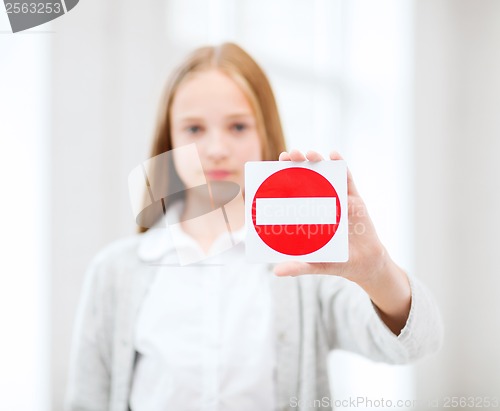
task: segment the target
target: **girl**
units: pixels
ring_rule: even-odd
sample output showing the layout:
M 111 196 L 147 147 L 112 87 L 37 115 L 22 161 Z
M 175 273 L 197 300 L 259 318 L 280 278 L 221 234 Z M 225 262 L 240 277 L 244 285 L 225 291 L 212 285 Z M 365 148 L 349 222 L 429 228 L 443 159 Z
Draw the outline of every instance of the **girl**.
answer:
M 441 343 L 441 328 L 438 310 L 424 287 L 396 265 L 380 242 L 349 172 L 348 179 L 349 225 L 365 228 L 363 234 L 349 233 L 349 261 L 345 263 L 318 263 L 286 262 L 274 266 L 244 263 L 244 214 L 240 202 L 226 207 L 223 219 L 214 200 L 218 185 L 238 184 L 244 194 L 244 164 L 248 161 L 272 160 L 291 161 L 323 161 L 317 152 L 287 151 L 273 94 L 265 74 L 249 55 L 235 44 L 227 43 L 217 47 L 204 47 L 193 52 L 173 75 L 166 90 L 151 157 L 173 152 L 161 161 L 153 161 L 147 171 L 149 193 L 172 193 L 149 205 L 138 218 L 142 233 L 109 245 L 93 260 L 88 271 L 76 321 L 66 405 L 68 410 L 154 411 L 161 410 L 247 410 L 330 409 L 331 401 L 320 401 L 330 397 L 327 369 L 328 351 L 338 348 L 356 352 L 374 360 L 396 364 L 407 363 L 435 351 Z M 180 256 L 188 255 L 195 264 L 180 266 Z M 169 229 L 146 229 L 162 227 L 166 219 Z M 212 213 L 200 212 L 209 204 Z M 342 159 L 335 151 L 329 159 Z

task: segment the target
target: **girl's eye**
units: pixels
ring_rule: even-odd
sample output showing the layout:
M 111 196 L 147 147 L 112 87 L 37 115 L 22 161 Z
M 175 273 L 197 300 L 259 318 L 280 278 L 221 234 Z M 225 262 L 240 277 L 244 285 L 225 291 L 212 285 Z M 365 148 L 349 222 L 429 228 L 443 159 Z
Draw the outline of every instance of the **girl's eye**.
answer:
M 232 129 L 238 132 L 240 132 L 244 131 L 248 128 L 246 124 L 242 123 L 236 123 L 232 125 Z
M 186 131 L 190 134 L 196 134 L 200 132 L 201 131 L 201 127 L 196 125 L 194 125 L 186 128 Z

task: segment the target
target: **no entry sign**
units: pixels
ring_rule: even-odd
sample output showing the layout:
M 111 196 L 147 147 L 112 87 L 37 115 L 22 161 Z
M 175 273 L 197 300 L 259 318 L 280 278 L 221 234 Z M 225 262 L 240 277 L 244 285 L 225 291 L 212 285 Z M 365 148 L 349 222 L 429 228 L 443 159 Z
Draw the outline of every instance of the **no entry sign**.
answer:
M 251 162 L 246 164 L 245 175 L 245 192 L 247 239 L 247 258 L 252 261 L 275 262 L 291 259 L 320 262 L 347 261 L 348 255 L 347 220 L 347 197 L 346 166 L 344 161 L 324 161 L 316 163 L 304 162 L 297 163 L 289 162 Z

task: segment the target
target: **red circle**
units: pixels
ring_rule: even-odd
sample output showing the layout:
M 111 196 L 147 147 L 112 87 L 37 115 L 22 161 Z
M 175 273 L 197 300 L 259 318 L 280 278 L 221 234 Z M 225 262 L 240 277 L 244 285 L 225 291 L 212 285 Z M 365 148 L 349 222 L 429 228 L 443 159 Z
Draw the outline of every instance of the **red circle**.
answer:
M 258 188 L 252 202 L 252 221 L 257 233 L 264 243 L 274 250 L 283 254 L 296 256 L 309 254 L 322 248 L 332 239 L 339 225 L 341 212 L 340 203 L 336 190 L 326 178 L 317 172 L 307 168 L 297 167 L 291 167 L 276 172 L 269 176 Z M 256 225 L 256 198 L 297 198 L 301 197 L 336 197 L 336 224 L 298 224 L 276 225 Z

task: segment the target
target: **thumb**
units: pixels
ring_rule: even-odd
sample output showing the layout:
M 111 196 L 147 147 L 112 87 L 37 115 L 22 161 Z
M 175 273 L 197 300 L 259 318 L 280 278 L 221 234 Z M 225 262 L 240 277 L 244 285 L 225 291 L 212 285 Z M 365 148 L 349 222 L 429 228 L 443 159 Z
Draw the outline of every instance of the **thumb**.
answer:
M 274 273 L 278 276 L 295 276 L 305 274 L 314 274 L 314 267 L 310 264 L 305 262 L 293 261 L 288 261 L 281 263 L 277 264 L 274 268 Z

